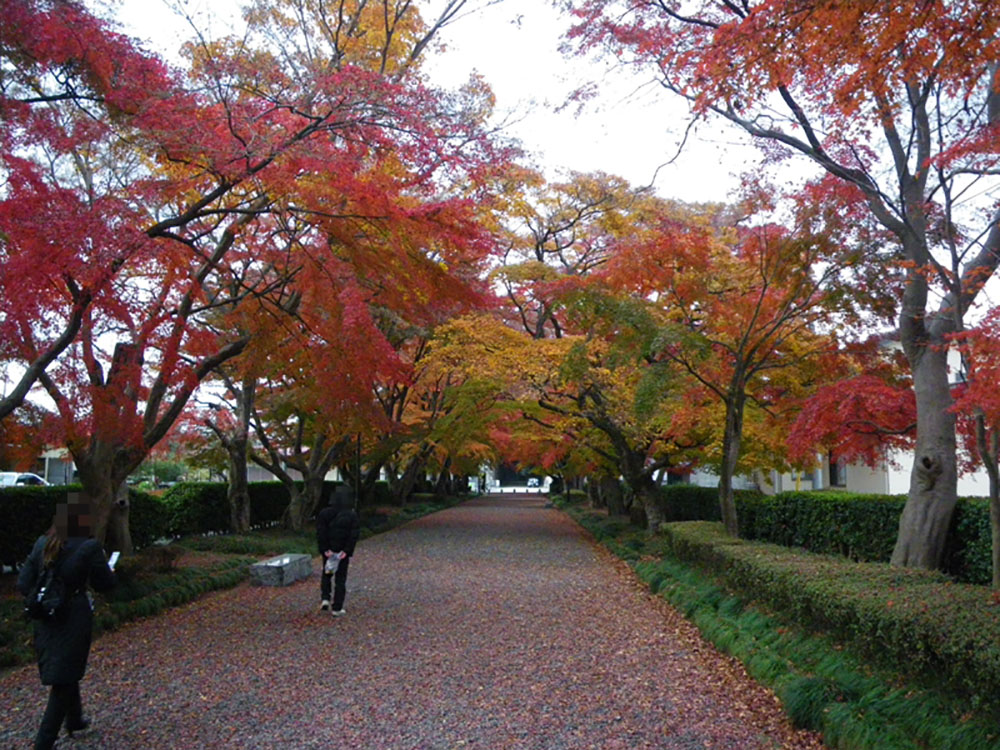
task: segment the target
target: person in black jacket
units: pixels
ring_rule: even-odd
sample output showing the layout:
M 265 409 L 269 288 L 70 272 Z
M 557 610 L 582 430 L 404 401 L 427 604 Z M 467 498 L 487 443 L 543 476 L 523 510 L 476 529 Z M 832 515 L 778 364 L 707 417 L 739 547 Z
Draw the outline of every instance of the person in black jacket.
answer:
M 42 685 L 50 686 L 48 703 L 34 743 L 35 750 L 47 750 L 53 746 L 64 723 L 70 735 L 89 727 L 89 720 L 83 717 L 79 683 L 85 674 L 92 637 L 93 615 L 91 600 L 87 591 L 88 582 L 97 591 L 107 591 L 115 585 L 115 576 L 99 543 L 91 537 L 91 517 L 89 504 L 77 501 L 58 504 L 54 521 L 49 531 L 37 540 L 18 576 L 17 589 L 27 597 L 46 566 L 56 565 L 56 574 L 62 578 L 69 598 L 64 611 L 56 620 L 34 620 L 34 643 Z
M 324 566 L 321 575 L 321 610 L 331 610 L 334 617 L 346 614 L 343 606 L 346 594 L 346 581 L 350 558 L 353 554 L 360 534 L 360 524 L 358 515 L 354 509 L 355 499 L 353 490 L 348 485 L 338 485 L 331 497 L 329 506 L 325 508 L 317 515 L 316 526 L 319 552 L 323 557 Z M 331 578 L 333 585 L 333 599 L 331 605 Z

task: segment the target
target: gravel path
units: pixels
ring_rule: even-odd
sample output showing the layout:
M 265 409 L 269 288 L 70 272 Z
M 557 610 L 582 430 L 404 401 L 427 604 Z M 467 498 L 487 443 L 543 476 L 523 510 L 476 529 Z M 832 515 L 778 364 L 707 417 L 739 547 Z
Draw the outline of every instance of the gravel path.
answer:
M 822 748 L 815 735 L 790 729 L 773 695 L 753 682 L 735 662 L 717 653 L 668 605 L 645 592 L 628 568 L 590 541 L 568 517 L 544 506 L 544 497 L 492 497 L 434 514 L 359 544 L 348 579 L 347 615 L 338 619 L 318 611 L 318 571 L 307 581 L 283 589 L 241 586 L 125 627 L 96 641 L 82 688 L 85 708 L 95 727 L 85 739 L 63 740 L 61 746 L 85 750 L 223 748 L 347 748 L 381 750 L 655 748 L 666 750 L 784 748 Z M 0 681 L 0 748 L 29 748 L 46 698 L 33 667 L 17 670 Z

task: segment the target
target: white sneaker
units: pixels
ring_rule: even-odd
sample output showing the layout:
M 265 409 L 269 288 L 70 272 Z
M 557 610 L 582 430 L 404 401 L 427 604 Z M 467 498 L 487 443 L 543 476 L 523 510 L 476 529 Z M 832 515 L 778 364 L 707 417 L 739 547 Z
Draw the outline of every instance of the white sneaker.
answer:
M 335 616 L 342 616 L 346 614 L 346 610 L 342 609 L 338 610 L 336 610 L 332 611 L 332 615 Z
M 320 609 L 321 611 L 325 611 L 330 610 L 331 605 L 329 600 L 322 600 L 321 602 Z

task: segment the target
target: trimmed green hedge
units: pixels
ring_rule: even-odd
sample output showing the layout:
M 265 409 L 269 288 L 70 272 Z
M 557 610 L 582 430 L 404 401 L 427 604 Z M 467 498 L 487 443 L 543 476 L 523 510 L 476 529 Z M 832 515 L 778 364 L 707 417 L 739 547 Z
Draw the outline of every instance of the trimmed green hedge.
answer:
M 742 498 L 736 503 L 741 538 L 760 540 L 791 547 L 801 547 L 812 552 L 838 554 L 854 560 L 888 562 L 895 542 L 899 520 L 906 498 L 899 496 L 830 492 L 785 492 L 777 495 Z
M 821 731 L 826 745 L 837 750 L 906 750 L 917 747 L 944 750 L 1000 750 L 1000 698 L 995 695 L 1000 639 L 991 595 L 979 587 L 950 583 L 943 575 L 905 570 L 731 538 L 725 535 L 720 524 L 701 522 L 666 524 L 662 535 L 627 526 L 603 513 L 559 498 L 554 501 L 617 555 L 630 562 L 648 587 L 674 604 L 721 650 L 741 660 L 751 675 L 776 691 L 794 725 Z
M 57 503 L 66 501 L 67 491 L 73 491 L 74 486 L 63 487 L 44 486 L 40 487 L 12 487 L 0 489 L 0 518 L 4 519 L 0 527 L 0 554 L 3 564 L 12 566 L 17 565 L 25 560 L 38 536 L 43 535 L 51 525 Z
M 737 496 L 737 510 L 741 537 L 792 547 L 799 547 L 812 552 L 838 554 L 855 561 L 888 562 L 895 544 L 900 516 L 907 497 L 839 492 L 811 492 L 786 492 L 771 496 L 743 494 Z M 991 583 L 991 542 L 988 501 L 974 498 L 959 498 L 948 535 L 943 570 L 962 582 L 984 584 Z
M 79 493 L 83 488 L 78 484 L 35 487 L 11 487 L 0 489 L 0 518 L 4 519 L 0 527 L 0 548 L 4 565 L 18 565 L 26 559 L 36 539 L 47 531 L 51 525 L 57 504 L 66 501 L 68 493 Z M 164 535 L 165 514 L 158 497 L 130 488 L 130 527 L 135 548 L 143 548 Z
M 705 487 L 686 484 L 676 484 L 662 487 L 660 491 L 661 509 L 667 522 L 694 521 L 721 521 L 721 510 L 719 504 L 719 489 L 712 487 Z M 734 497 L 737 503 L 744 501 L 753 501 L 763 495 L 757 490 L 734 490 Z
M 206 533 L 227 533 L 231 531 L 226 482 L 182 482 L 173 486 L 161 497 L 130 488 L 130 529 L 136 550 L 146 547 L 159 539 Z M 0 549 L 4 564 L 13 566 L 24 561 L 37 537 L 46 532 L 51 523 L 57 503 L 66 501 L 67 493 L 80 492 L 82 488 L 78 485 L 4 488 L 0 491 L 0 517 L 5 521 L 0 527 Z M 289 494 L 281 481 L 249 482 L 251 527 L 258 528 L 279 523 L 289 503 Z M 389 504 L 390 492 L 387 482 L 377 482 L 374 488 L 374 497 L 382 504 Z M 326 504 L 337 482 L 325 482 L 320 502 Z
M 163 502 L 168 506 L 170 519 L 166 535 L 173 536 L 210 533 L 228 533 L 231 529 L 227 482 L 181 482 L 169 489 L 163 496 Z M 280 521 L 290 501 L 289 493 L 281 481 L 264 481 L 248 483 L 251 526 L 255 528 L 274 524 Z M 337 482 L 324 482 L 321 503 L 326 503 Z
M 129 488 L 129 527 L 133 545 L 137 549 L 146 548 L 165 536 L 168 520 L 168 510 L 162 501 L 160 497 L 134 488 Z
M 975 705 L 989 705 L 1000 709 L 996 688 L 1000 683 L 1000 629 L 996 603 L 980 586 L 954 583 L 941 573 L 900 568 L 878 563 L 856 563 L 833 555 L 803 554 L 779 545 L 735 539 L 727 536 L 719 524 L 703 522 L 664 525 L 663 532 L 671 557 L 700 566 L 721 577 L 728 587 L 744 593 L 794 621 L 812 626 L 854 644 L 863 653 L 887 666 L 901 668 L 932 683 L 943 684 Z
M 986 585 L 990 585 L 992 581 L 992 540 L 990 520 L 989 501 L 983 498 L 963 498 L 958 501 L 952 519 L 945 552 L 944 569 L 961 581 Z

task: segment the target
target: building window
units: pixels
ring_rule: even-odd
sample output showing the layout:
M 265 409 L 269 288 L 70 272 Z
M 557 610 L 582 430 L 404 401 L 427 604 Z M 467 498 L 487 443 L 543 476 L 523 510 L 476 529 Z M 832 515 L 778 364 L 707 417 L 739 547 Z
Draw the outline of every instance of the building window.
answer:
M 832 453 L 828 456 L 830 487 L 846 487 L 847 481 L 847 462 L 842 458 L 835 459 Z

